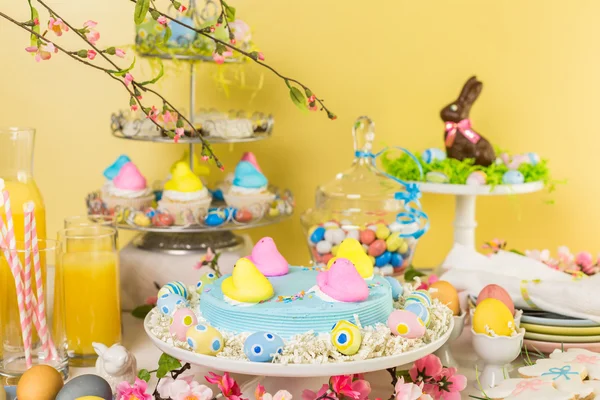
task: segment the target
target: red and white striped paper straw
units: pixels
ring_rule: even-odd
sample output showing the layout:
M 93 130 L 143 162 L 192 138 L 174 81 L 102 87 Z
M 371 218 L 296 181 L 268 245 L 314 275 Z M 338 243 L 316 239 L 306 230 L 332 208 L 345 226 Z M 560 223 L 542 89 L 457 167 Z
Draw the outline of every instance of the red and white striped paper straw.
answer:
M 31 216 L 31 233 L 34 269 L 35 273 L 36 289 L 38 304 L 37 310 L 38 310 L 39 325 L 38 332 L 42 341 L 42 344 L 45 351 L 49 351 L 52 359 L 57 359 L 58 357 L 57 350 L 54 344 L 48 329 L 46 313 L 45 296 L 43 284 L 43 277 L 40 259 L 36 221 L 33 202 L 26 203 L 27 209 Z
M 7 227 L 2 229 L 5 239 L 5 244 L 7 244 L 9 249 L 9 257 L 8 261 L 11 266 L 11 269 L 15 282 L 17 297 L 17 301 L 20 319 L 26 364 L 27 369 L 31 368 L 32 364 L 31 347 L 31 324 L 26 307 L 23 284 L 20 269 L 18 263 L 18 257 L 16 257 L 16 243 L 14 235 L 14 225 L 12 215 L 12 211 L 10 207 L 10 200 L 9 193 L 5 189 L 4 181 L 0 179 L 0 190 L 2 194 L 7 222 Z M 0 216 L 0 223 L 4 227 L 4 222 Z

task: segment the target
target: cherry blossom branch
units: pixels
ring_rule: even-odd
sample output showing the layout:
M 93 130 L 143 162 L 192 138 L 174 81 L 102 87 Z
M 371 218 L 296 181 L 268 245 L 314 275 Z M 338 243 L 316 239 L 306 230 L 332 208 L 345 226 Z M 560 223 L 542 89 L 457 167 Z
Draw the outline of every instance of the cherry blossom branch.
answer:
M 263 53 L 245 51 L 235 46 L 235 38 L 232 44 L 210 35 L 210 33 L 214 31 L 214 27 L 208 27 L 200 29 L 180 21 L 162 12 L 154 7 L 149 7 L 149 12 L 171 21 L 195 32 L 213 41 L 217 46 L 216 52 L 220 54 L 223 52 L 223 48 L 228 48 L 241 54 L 270 71 L 283 80 L 290 90 L 290 95 L 293 101 L 298 107 L 306 109 L 306 103 L 308 100 L 308 108 L 315 111 L 317 102 L 321 106 L 321 110 L 325 111 L 329 119 L 335 120 L 337 116 L 325 106 L 323 99 L 317 98 L 309 87 L 297 80 L 284 75 L 279 72 L 274 68 L 263 62 L 264 58 Z M 304 93 L 290 84 L 293 83 L 304 89 Z M 230 6 L 224 5 L 222 0 L 219 0 L 222 8 Z M 137 4 L 140 0 L 128 0 Z

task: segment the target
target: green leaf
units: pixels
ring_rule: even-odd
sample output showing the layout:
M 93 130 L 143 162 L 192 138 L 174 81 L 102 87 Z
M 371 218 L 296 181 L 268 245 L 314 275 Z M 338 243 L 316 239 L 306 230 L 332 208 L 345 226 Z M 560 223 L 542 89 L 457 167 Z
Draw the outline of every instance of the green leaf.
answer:
M 143 380 L 148 383 L 151 378 L 151 376 L 148 370 L 146 369 L 141 369 L 138 373 L 138 378 Z
M 158 364 L 159 366 L 156 374 L 157 378 L 162 378 L 168 374 L 171 371 L 181 368 L 181 363 L 175 358 L 167 354 L 163 353 L 160 358 Z
M 137 26 L 143 23 L 147 13 L 150 7 L 150 0 L 137 0 L 134 13 L 134 20 Z
M 86 58 L 87 56 L 87 50 L 83 49 L 78 51 L 77 50 L 77 55 L 81 58 Z
M 230 6 L 224 1 L 222 1 L 223 7 L 224 7 L 225 15 L 226 19 L 230 22 L 236 21 L 235 20 L 236 10 L 235 8 Z
M 306 99 L 303 93 L 297 88 L 292 86 L 291 88 L 290 86 L 290 96 L 294 104 L 300 109 L 304 111 L 308 110 L 306 102 Z
M 35 21 L 37 19 L 39 22 L 39 16 L 38 12 L 36 8 L 30 5 L 31 15 L 31 21 Z M 37 35 L 31 34 L 31 46 L 37 46 L 39 39 Z M 40 34 L 40 24 L 38 23 L 39 24 L 32 26 L 32 30 L 38 34 Z
M 135 308 L 132 312 L 133 316 L 140 319 L 144 319 L 147 315 L 154 307 L 153 305 L 145 304 L 146 305 L 139 306 Z M 135 103 L 135 99 L 131 98 L 130 101 L 130 105 L 136 104 Z
M 406 282 L 412 282 L 417 277 L 422 277 L 427 275 L 415 269 L 411 266 L 405 271 L 404 278 Z
M 144 85 L 153 84 L 157 82 L 164 74 L 164 68 L 162 62 L 161 62 L 160 66 L 160 70 L 157 76 L 151 80 L 140 82 L 139 85 Z
M 216 43 L 216 48 L 215 52 L 220 55 L 221 55 L 228 49 L 224 45 L 220 43 Z
M 165 25 L 165 33 L 162 40 L 164 42 L 162 43 L 167 43 L 169 40 L 172 34 L 172 32 L 171 28 L 167 25 Z
M 155 10 L 151 10 L 150 13 L 153 19 L 156 20 L 162 15 L 157 11 Z
M 134 68 L 136 61 L 135 57 L 131 65 L 126 69 L 117 71 L 113 70 L 109 70 L 108 72 L 113 74 L 116 76 L 123 76 Z
M 108 48 L 104 51 L 108 54 L 111 55 L 115 55 L 116 53 L 116 48 L 113 46 L 112 46 Z

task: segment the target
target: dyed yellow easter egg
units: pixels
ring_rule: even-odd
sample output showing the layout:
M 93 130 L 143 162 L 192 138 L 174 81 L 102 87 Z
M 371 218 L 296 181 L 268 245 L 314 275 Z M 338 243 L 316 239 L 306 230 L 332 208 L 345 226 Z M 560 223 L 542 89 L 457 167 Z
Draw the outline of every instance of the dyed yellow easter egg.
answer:
M 497 299 L 492 298 L 488 298 L 479 303 L 476 308 L 473 317 L 473 328 L 476 333 L 487 334 L 486 330 L 486 326 L 500 336 L 510 336 L 515 326 L 514 319 L 510 311 L 506 305 Z
M 186 341 L 195 353 L 213 356 L 222 351 L 224 346 L 224 341 L 220 332 L 211 326 L 203 324 L 198 324 L 189 328 L 186 334 Z
M 334 346 L 341 353 L 345 355 L 353 355 L 357 353 L 360 347 L 362 340 L 361 332 L 357 326 L 345 320 L 341 320 L 334 325 L 331 332 L 331 341 Z
M 437 289 L 437 291 L 430 291 L 431 297 L 438 300 L 452 310 L 453 315 L 460 315 L 460 307 L 457 290 L 449 282 L 445 281 L 437 281 L 430 285 L 430 289 Z

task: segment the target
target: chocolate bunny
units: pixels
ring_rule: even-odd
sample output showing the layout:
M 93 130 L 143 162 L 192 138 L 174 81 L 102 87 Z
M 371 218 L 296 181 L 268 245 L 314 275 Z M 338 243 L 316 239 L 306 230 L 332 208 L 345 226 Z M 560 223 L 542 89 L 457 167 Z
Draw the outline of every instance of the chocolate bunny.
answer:
M 475 165 L 490 166 L 496 159 L 494 150 L 490 142 L 476 132 L 471 127 L 471 122 L 469 118 L 469 114 L 472 106 L 482 90 L 482 83 L 473 75 L 465 84 L 457 100 L 442 109 L 440 115 L 445 124 L 445 132 L 444 136 L 447 155 L 450 158 L 461 160 L 468 158 L 475 159 Z

